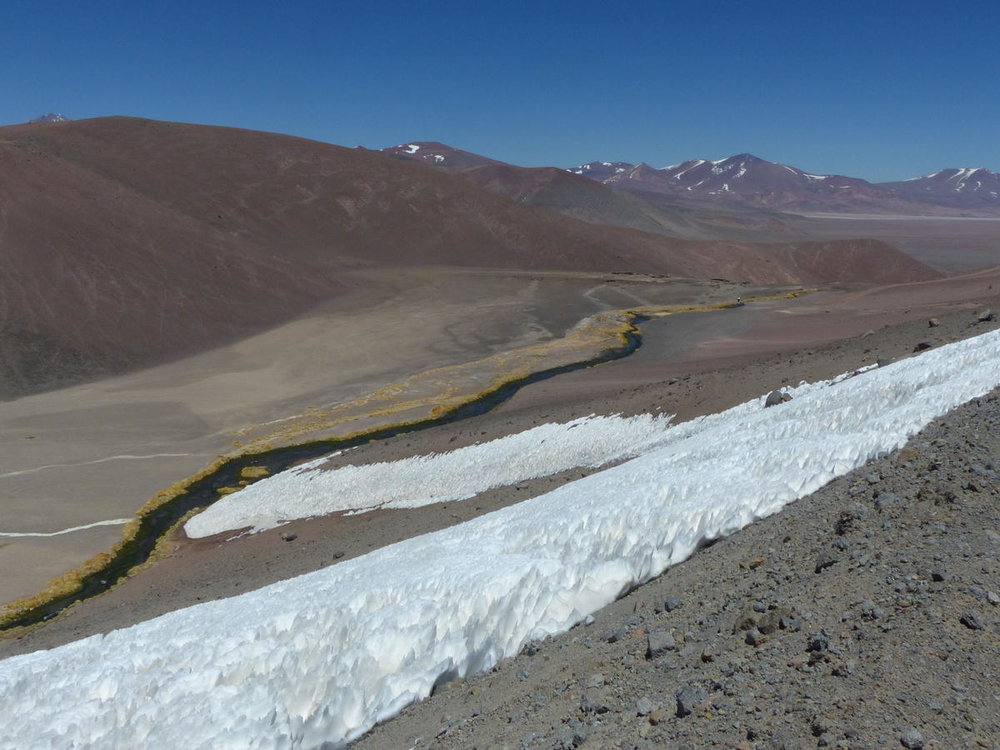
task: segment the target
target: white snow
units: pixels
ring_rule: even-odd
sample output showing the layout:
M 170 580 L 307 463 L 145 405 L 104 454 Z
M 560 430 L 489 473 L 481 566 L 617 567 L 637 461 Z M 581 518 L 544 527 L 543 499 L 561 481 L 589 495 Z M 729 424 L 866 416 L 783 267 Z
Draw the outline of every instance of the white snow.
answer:
M 828 179 L 828 175 L 818 175 L 807 173 L 803 173 L 806 178 L 810 180 L 821 181 Z
M 437 154 L 433 154 L 433 158 L 435 162 L 440 163 L 445 161 L 445 157 L 443 155 Z
M 765 410 L 760 399 L 667 430 L 672 440 L 642 456 L 517 505 L 238 597 L 196 605 L 119 631 L 0 662 L 0 748 L 283 748 L 338 747 L 431 691 L 436 682 L 482 670 L 519 651 L 526 641 L 567 629 L 635 585 L 686 558 L 703 541 L 727 535 L 902 443 L 936 416 L 992 389 L 1000 382 L 1000 332 L 992 332 L 833 384 L 806 385 L 792 390 L 793 401 Z
M 693 161 L 691 166 L 684 170 L 672 176 L 679 181 L 681 177 L 688 172 L 706 163 L 706 161 L 702 159 L 698 159 Z
M 252 526 L 254 532 L 276 527 L 290 520 L 344 511 L 366 511 L 389 508 L 413 508 L 435 503 L 463 500 L 493 488 L 543 476 L 578 467 L 595 468 L 646 452 L 666 435 L 670 417 L 641 415 L 631 418 L 590 416 L 562 424 L 547 423 L 517 434 L 439 454 L 422 455 L 395 461 L 356 466 L 350 465 L 331 471 L 318 470 L 325 457 L 260 481 L 236 493 L 224 497 L 185 524 L 187 536 L 197 538 Z
M 403 147 L 406 152 L 411 155 L 417 153 L 421 147 L 417 144 L 408 144 Z

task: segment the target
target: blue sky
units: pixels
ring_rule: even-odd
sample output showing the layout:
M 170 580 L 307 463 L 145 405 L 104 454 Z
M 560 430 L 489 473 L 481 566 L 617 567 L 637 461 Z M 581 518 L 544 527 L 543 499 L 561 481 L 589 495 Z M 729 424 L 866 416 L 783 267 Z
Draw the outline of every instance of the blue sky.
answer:
M 115 114 L 277 131 L 349 146 L 382 147 L 412 140 L 437 140 L 517 164 L 569 166 L 592 160 L 646 161 L 656 167 L 697 157 L 719 158 L 743 151 L 819 173 L 841 173 L 877 180 L 901 179 L 951 166 L 983 166 L 999 171 L 1000 59 L 995 39 L 1000 26 L 1000 2 L 744 0 L 740 1 L 582 2 L 283 2 L 213 0 L 161 2 L 6 0 L 0 34 L 0 123 L 15 123 L 55 110 L 75 119 Z

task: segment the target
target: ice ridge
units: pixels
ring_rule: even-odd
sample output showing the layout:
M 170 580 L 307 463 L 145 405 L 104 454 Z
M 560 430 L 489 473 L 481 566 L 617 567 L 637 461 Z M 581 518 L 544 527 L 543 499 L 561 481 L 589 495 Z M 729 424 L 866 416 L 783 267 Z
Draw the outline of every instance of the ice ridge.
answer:
M 356 512 L 390 508 L 414 508 L 434 503 L 464 500 L 486 490 L 579 467 L 595 468 L 646 452 L 664 438 L 671 417 L 645 414 L 627 418 L 617 416 L 580 418 L 564 424 L 547 423 L 516 434 L 440 454 L 422 455 L 390 462 L 344 467 L 329 471 L 318 470 L 324 457 L 261 481 L 221 499 L 186 523 L 185 532 L 194 539 L 232 530 L 251 527 L 256 531 L 277 527 L 290 520 L 344 511 Z

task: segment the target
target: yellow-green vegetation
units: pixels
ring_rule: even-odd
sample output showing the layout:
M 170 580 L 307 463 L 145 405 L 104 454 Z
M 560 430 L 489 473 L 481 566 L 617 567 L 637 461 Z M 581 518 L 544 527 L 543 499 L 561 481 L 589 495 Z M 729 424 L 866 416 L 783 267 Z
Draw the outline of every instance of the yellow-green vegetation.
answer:
M 134 519 L 125 526 L 120 540 L 110 551 L 97 554 L 78 567 L 50 580 L 45 589 L 33 595 L 16 600 L 6 605 L 0 618 L 0 628 L 4 627 L 28 611 L 63 597 L 71 595 L 81 590 L 85 578 L 106 568 L 108 564 L 123 546 L 134 540 L 140 528 L 140 519 Z
M 726 309 L 737 306 L 733 300 L 714 303 L 637 308 L 599 313 L 583 320 L 562 338 L 492 355 L 472 362 L 432 369 L 380 388 L 358 399 L 324 407 L 313 407 L 298 415 L 264 425 L 251 426 L 237 432 L 241 451 L 253 453 L 324 439 L 358 437 L 377 429 L 402 428 L 446 416 L 463 406 L 488 396 L 505 387 L 523 380 L 535 373 L 599 359 L 605 353 L 628 345 L 629 337 L 637 333 L 636 322 L 638 318 Z M 749 298 L 744 302 L 757 302 L 794 298 L 813 290 L 798 289 L 780 294 Z
M 0 617 L 0 628 L 31 609 L 80 590 L 83 578 L 106 567 L 118 550 L 134 538 L 140 528 L 140 519 L 187 491 L 196 482 L 212 474 L 232 459 L 293 445 L 328 439 L 349 440 L 390 429 L 402 429 L 447 416 L 462 407 L 543 371 L 597 360 L 607 353 L 629 345 L 630 337 L 638 333 L 637 318 L 734 308 L 733 300 L 709 304 L 636 308 L 598 313 L 580 322 L 562 338 L 496 354 L 476 361 L 429 370 L 383 387 L 357 400 L 326 407 L 316 407 L 281 421 L 277 428 L 273 422 L 240 430 L 232 453 L 219 457 L 201 471 L 157 493 L 140 508 L 136 519 L 127 525 L 117 546 L 109 552 L 97 554 L 80 567 L 53 579 L 43 591 L 8 604 Z M 190 512 L 160 539 L 149 561 L 142 568 L 169 554 L 168 538 L 194 511 Z M 743 302 L 760 302 L 795 298 L 815 289 L 798 289 L 783 294 L 748 298 Z M 244 466 L 239 475 L 246 481 L 269 475 L 265 466 Z M 238 491 L 243 486 L 228 486 L 217 490 L 220 496 Z
M 131 569 L 128 574 L 129 579 L 147 569 L 157 562 L 168 557 L 176 546 L 174 539 L 176 534 L 190 518 L 201 511 L 197 507 L 189 511 L 177 520 L 157 541 L 147 560 Z

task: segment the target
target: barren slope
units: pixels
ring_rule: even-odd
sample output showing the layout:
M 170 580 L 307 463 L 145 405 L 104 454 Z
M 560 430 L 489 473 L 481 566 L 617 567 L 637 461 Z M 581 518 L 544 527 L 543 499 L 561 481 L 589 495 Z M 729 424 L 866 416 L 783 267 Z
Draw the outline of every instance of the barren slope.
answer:
M 122 118 L 0 127 L 0 256 L 6 273 L 0 278 L 0 397 L 10 397 L 78 382 L 206 349 L 290 319 L 342 290 L 341 274 L 346 268 L 427 265 L 663 273 L 701 278 L 724 277 L 755 282 L 810 283 L 829 281 L 891 282 L 929 278 L 933 273 L 882 244 L 832 243 L 817 246 L 754 246 L 685 242 L 632 230 L 591 224 L 517 202 L 431 168 L 362 149 L 349 149 L 286 136 L 233 129 Z

